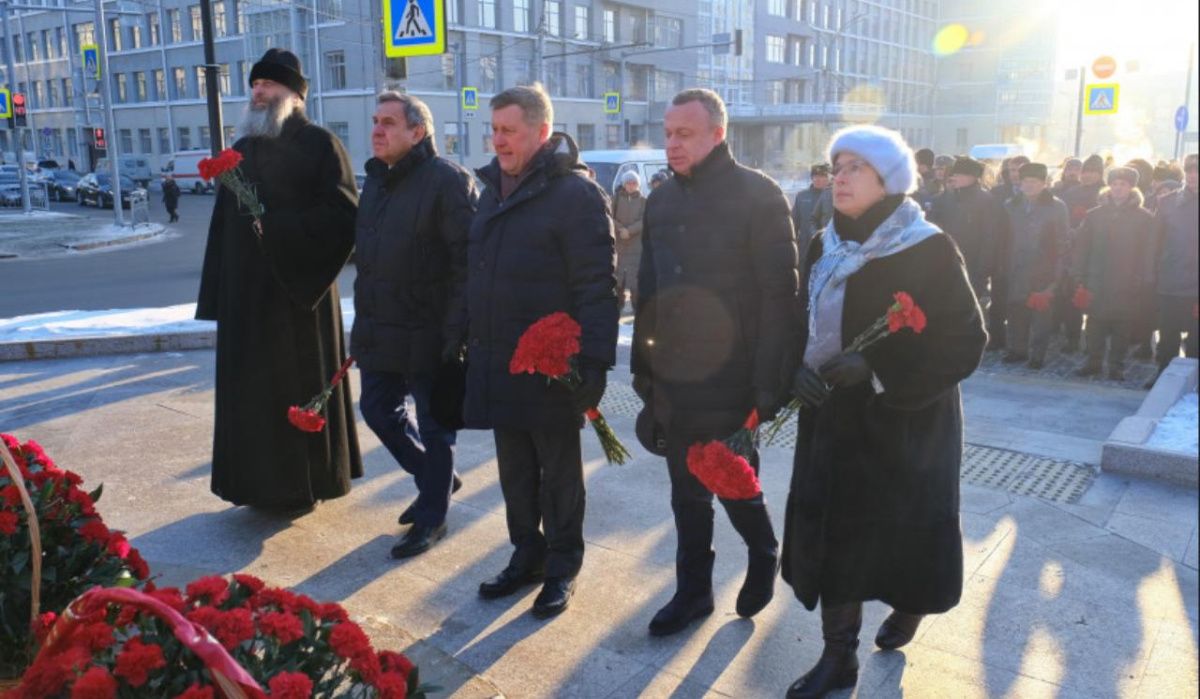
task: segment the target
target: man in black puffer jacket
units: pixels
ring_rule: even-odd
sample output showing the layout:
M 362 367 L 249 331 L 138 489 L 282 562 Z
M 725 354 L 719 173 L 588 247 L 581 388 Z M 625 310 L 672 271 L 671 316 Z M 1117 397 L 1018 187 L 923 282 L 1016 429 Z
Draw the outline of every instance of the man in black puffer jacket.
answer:
M 544 584 L 532 610 L 539 619 L 555 615 L 567 608 L 584 555 L 583 524 L 585 498 L 580 437 L 584 411 L 598 406 L 605 388 L 607 372 L 615 362 L 618 318 L 615 240 L 608 198 L 579 161 L 577 147 L 566 134 L 550 134 L 554 108 L 541 85 L 513 87 L 491 98 L 495 159 L 478 173 L 486 185 L 470 233 L 468 251 L 468 364 L 465 412 L 467 427 L 494 429 L 500 483 L 505 499 L 508 530 L 515 551 L 503 572 L 480 585 L 479 594 L 487 599 L 507 596 L 544 577 Z M 536 321 L 555 312 L 566 312 L 581 326 L 580 351 L 576 359 L 583 383 L 572 392 L 540 375 L 510 373 L 510 361 L 521 335 Z
M 731 436 L 756 408 L 763 423 L 771 420 L 784 397 L 779 392 L 790 372 L 786 361 L 796 344 L 798 273 L 797 247 L 786 200 L 777 184 L 766 175 L 736 163 L 725 140 L 727 114 L 721 98 L 711 90 L 692 89 L 677 94 L 665 115 L 667 156 L 675 176 L 651 195 L 646 206 L 632 362 L 635 388 L 647 407 L 639 422 L 654 420 L 663 433 L 677 535 L 676 594 L 650 621 L 650 634 L 661 636 L 676 633 L 714 610 L 712 585 L 714 508 L 711 494 L 687 468 L 688 446 Z M 746 577 L 737 599 L 736 612 L 750 618 L 770 603 L 778 567 L 778 545 L 762 494 L 749 499 L 721 499 L 732 524 L 745 541 L 749 555 Z M 758 471 L 758 456 L 751 454 L 751 466 Z
M 453 474 L 454 425 L 443 425 L 433 415 L 434 376 L 442 361 L 452 361 L 461 351 L 464 336 L 467 232 L 478 200 L 474 182 L 467 170 L 436 155 L 433 120 L 427 105 L 412 96 L 387 91 L 379 96 L 372 134 L 373 157 L 366 165 L 367 175 L 356 220 L 355 318 L 350 345 L 361 371 L 362 391 L 360 406 L 366 422 L 397 461 L 413 477 L 419 493 L 415 502 L 400 516 L 400 523 L 414 525 L 391 550 L 394 558 L 407 558 L 424 552 L 446 533 L 445 519 L 452 490 L 461 485 Z M 411 395 L 417 412 L 413 416 L 405 404 Z

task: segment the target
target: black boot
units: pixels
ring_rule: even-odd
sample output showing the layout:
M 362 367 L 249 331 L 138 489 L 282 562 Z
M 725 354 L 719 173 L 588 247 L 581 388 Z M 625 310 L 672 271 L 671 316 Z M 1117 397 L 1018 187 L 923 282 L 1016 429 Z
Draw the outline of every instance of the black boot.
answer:
M 818 699 L 833 691 L 852 687 L 856 684 L 859 666 L 856 654 L 858 646 L 858 635 L 861 625 L 862 604 L 858 602 L 831 607 L 821 606 L 823 638 L 825 643 L 823 652 L 816 665 L 789 687 L 786 699 Z
M 736 613 L 743 618 L 751 618 L 766 607 L 773 597 L 775 579 L 779 569 L 778 544 L 765 504 L 759 499 L 744 501 L 722 501 L 733 525 L 746 543 L 749 554 L 746 575 L 736 602 Z
M 714 604 L 711 590 L 705 591 L 697 591 L 679 590 L 667 604 L 656 613 L 649 625 L 649 633 L 653 636 L 668 636 L 682 631 L 694 621 L 711 615 L 714 610 Z
M 912 640 L 924 616 L 894 610 L 881 625 L 875 639 L 876 646 L 884 650 L 894 650 L 902 647 Z

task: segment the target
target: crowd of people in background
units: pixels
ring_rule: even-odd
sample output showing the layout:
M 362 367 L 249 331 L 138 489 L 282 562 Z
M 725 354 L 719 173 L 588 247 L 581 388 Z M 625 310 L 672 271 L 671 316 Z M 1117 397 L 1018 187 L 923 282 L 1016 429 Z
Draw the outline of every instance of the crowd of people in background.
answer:
M 934 223 L 956 240 L 988 322 L 990 351 L 1002 352 L 1002 362 L 1042 370 L 1051 340 L 1060 335 L 1064 354 L 1084 354 L 1075 373 L 1083 377 L 1103 375 L 1112 380 L 1124 380 L 1126 359 L 1155 360 L 1160 373 L 1184 346 L 1187 357 L 1197 357 L 1197 155 L 1188 155 L 1183 162 L 1134 159 L 1121 166 L 1098 155 L 1063 160 L 1053 181 L 1049 167 L 1020 154 L 992 165 L 966 156 L 938 155 L 926 147 L 916 153 L 921 182 L 912 196 Z M 802 252 L 815 233 L 827 226 L 833 207 L 828 163 L 817 163 L 810 168 L 811 184 L 796 195 L 791 215 Z

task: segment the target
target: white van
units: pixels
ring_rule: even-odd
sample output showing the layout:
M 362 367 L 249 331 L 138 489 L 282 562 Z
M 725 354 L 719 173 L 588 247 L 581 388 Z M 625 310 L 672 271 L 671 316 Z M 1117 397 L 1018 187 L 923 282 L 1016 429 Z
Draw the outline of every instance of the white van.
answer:
M 665 150 L 659 149 L 629 149 L 627 150 L 592 150 L 580 152 L 579 159 L 596 172 L 596 180 L 612 197 L 620 185 L 620 179 L 627 171 L 633 171 L 640 177 L 642 193 L 647 196 L 650 191 L 650 177 L 661 170 L 667 170 L 668 166 Z
M 176 183 L 182 191 L 188 191 L 199 194 L 213 191 L 212 183 L 207 182 L 200 177 L 198 163 L 202 160 L 211 156 L 211 152 L 207 150 L 190 150 L 175 153 L 162 169 L 164 175 L 169 174 L 173 176 Z
M 120 174 L 131 178 L 142 188 L 148 187 L 153 175 L 150 164 L 146 157 L 135 155 L 122 155 L 119 160 Z M 97 161 L 95 172 L 109 172 L 108 158 L 102 158 Z

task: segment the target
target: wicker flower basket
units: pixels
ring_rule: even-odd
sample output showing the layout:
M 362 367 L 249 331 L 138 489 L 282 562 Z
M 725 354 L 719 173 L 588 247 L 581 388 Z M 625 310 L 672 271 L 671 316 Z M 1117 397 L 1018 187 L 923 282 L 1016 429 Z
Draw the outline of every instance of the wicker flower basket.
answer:
M 30 620 L 31 628 L 37 622 L 40 612 L 40 597 L 42 558 L 41 537 L 35 508 L 24 483 L 24 479 L 14 457 L 4 442 L 0 439 L 0 458 L 19 492 L 23 508 L 26 513 L 31 544 L 31 607 Z M 0 677 L 0 694 L 19 685 L 20 677 L 6 679 Z

